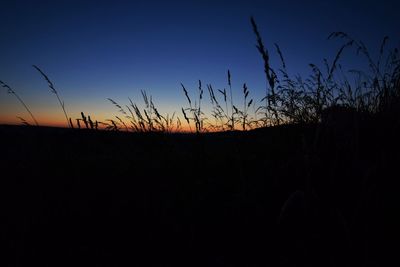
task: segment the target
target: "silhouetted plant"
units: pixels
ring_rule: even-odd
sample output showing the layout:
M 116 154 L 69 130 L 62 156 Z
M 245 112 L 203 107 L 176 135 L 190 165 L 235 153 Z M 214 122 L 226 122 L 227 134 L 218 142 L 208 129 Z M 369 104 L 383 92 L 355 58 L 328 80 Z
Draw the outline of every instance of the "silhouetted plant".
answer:
M 219 101 L 214 92 L 214 90 L 211 84 L 209 85 L 207 85 L 207 86 L 209 93 L 210 100 L 212 105 L 211 116 L 214 118 L 215 122 L 214 124 L 211 123 L 207 126 L 209 127 L 213 130 L 217 131 L 222 130 L 223 132 L 226 128 L 227 124 L 229 120 L 229 117 L 227 109 L 226 92 L 226 90 L 222 91 L 223 90 L 218 90 L 224 97 L 224 101 L 226 105 L 226 109 L 225 109 L 220 105 Z
M 82 120 L 86 129 L 97 130 L 98 130 L 98 124 L 99 124 L 97 120 L 93 121 L 90 115 L 86 116 L 82 111 L 81 114 L 81 118 L 77 118 L 76 120 L 78 129 L 81 129 L 81 123 L 80 123 Z M 70 122 L 73 129 L 72 119 Z
M 81 128 L 80 122 L 80 119 L 76 119 L 77 123 L 78 130 L 79 129 Z
M 55 94 L 63 111 L 64 114 L 67 121 L 67 125 L 69 125 L 69 127 L 72 127 L 72 125 L 70 125 L 70 121 L 66 111 L 65 109 L 65 105 L 63 101 L 61 99 L 54 85 L 48 77 L 40 68 L 35 65 L 32 66 L 43 76 L 43 77 L 47 82 L 51 92 Z
M 23 106 L 30 115 L 34 122 L 36 126 L 40 126 L 39 125 L 36 119 L 33 114 L 25 103 L 22 99 L 10 86 L 6 84 L 2 81 L 0 79 L 0 85 L 5 88 L 7 89 L 7 93 L 10 94 L 14 95 L 17 99 Z M 24 119 L 23 122 L 24 124 L 28 124 Z M 21 120 L 21 117 L 17 117 L 20 118 Z
M 176 126 L 174 126 L 175 122 L 175 112 L 170 118 L 169 114 L 164 116 L 160 114 L 153 101 L 152 96 L 148 96 L 146 92 L 142 90 L 141 92 L 145 107 L 142 111 L 136 103 L 135 103 L 129 98 L 130 105 L 125 105 L 126 109 L 124 108 L 111 98 L 107 98 L 112 104 L 118 108 L 118 112 L 125 116 L 123 118 L 116 116 L 118 123 L 121 124 L 126 131 L 141 132 L 159 131 L 162 132 L 171 132 L 181 127 L 180 121 L 176 121 Z M 123 120 L 125 119 L 129 121 L 128 124 Z
M 81 112 L 81 116 L 87 130 L 89 128 L 88 121 L 86 117 L 83 112 Z
M 89 115 L 88 117 L 88 121 L 90 126 L 90 130 L 91 128 L 93 131 L 94 127 L 94 124 Z
M 257 39 L 257 48 L 264 61 L 264 70 L 268 84 L 265 98 L 266 104 L 265 108 L 264 125 L 276 125 L 282 123 L 300 123 L 319 122 L 324 109 L 337 105 L 354 108 L 359 112 L 364 112 L 376 114 L 381 113 L 390 114 L 394 112 L 384 112 L 388 110 L 399 109 L 399 85 L 400 62 L 397 48 L 389 52 L 384 64 L 382 65 L 386 45 L 389 38 L 384 38 L 381 45 L 379 57 L 375 64 L 365 45 L 361 42 L 355 40 L 343 32 L 332 33 L 328 38 L 341 38 L 346 41 L 338 50 L 331 64 L 324 60 L 325 72 L 314 64 L 310 64 L 311 72 L 310 76 L 305 79 L 299 76 L 291 78 L 287 71 L 282 51 L 275 43 L 276 49 L 282 64 L 278 75 L 270 65 L 269 54 L 263 43 L 255 21 L 251 17 L 251 23 Z M 339 62 L 344 50 L 350 47 L 355 47 L 358 54 L 363 54 L 367 59 L 370 71 L 366 73 L 358 70 L 349 70 L 348 74 L 355 75 L 356 81 L 351 83 Z
M 184 116 L 184 117 L 190 128 L 190 121 L 194 121 L 196 133 L 199 133 L 205 131 L 204 123 L 206 119 L 205 115 L 201 109 L 201 102 L 203 98 L 203 94 L 204 92 L 202 88 L 202 84 L 200 79 L 199 81 L 199 88 L 198 86 L 199 94 L 198 101 L 195 101 L 193 106 L 187 90 L 183 84 L 181 84 L 183 90 L 187 100 L 189 104 L 189 108 L 182 108 L 182 112 Z M 192 115 L 192 118 L 187 115 L 188 113 Z
M 277 101 L 275 91 L 275 85 L 277 78 L 277 76 L 273 69 L 270 67 L 270 63 L 269 52 L 265 47 L 263 43 L 262 39 L 257 26 L 253 17 L 251 17 L 251 23 L 255 34 L 257 39 L 257 43 L 256 46 L 263 59 L 264 63 L 264 70 L 268 84 L 266 90 L 266 94 L 262 101 L 266 100 L 265 109 L 265 123 L 269 123 L 267 122 L 271 119 L 268 113 L 272 112 L 275 118 L 274 124 L 279 124 L 280 120 L 277 109 Z
M 253 102 L 253 99 L 247 100 L 249 95 L 249 91 L 247 86 L 245 82 L 243 85 L 243 97 L 244 101 L 243 106 L 243 110 L 239 110 L 236 108 L 239 115 L 239 119 L 241 122 L 243 132 L 244 131 L 248 128 L 252 128 L 253 120 L 249 120 L 249 116 L 248 111 L 249 108 Z
M 118 131 L 119 131 L 120 127 L 118 126 L 118 122 L 115 121 L 111 119 L 109 119 L 104 122 L 97 122 L 100 124 L 104 126 L 105 126 L 105 130 Z
M 399 94 L 400 64 L 400 60 L 398 48 L 388 51 L 385 62 L 382 66 L 382 60 L 384 59 L 385 49 L 389 38 L 385 37 L 381 43 L 379 57 L 376 63 L 374 62 L 368 50 L 363 42 L 355 40 L 344 32 L 334 32 L 328 38 L 341 38 L 346 40 L 351 46 L 355 46 L 357 54 L 362 53 L 367 60 L 369 68 L 369 74 L 361 71 L 353 70 L 351 71 L 357 75 L 359 79 L 356 88 L 352 88 L 350 83 L 346 83 L 343 87 L 348 89 L 341 91 L 342 98 L 347 100 L 347 105 L 352 105 L 361 110 L 376 113 L 388 113 L 385 111 L 389 110 L 398 105 Z
M 120 117 L 116 116 L 115 117 L 124 127 L 126 131 L 130 131 L 129 130 L 126 124 L 125 123 Z
M 72 129 L 74 129 L 73 122 L 72 124 L 72 120 L 73 119 L 69 118 L 70 125 Z
M 30 126 L 30 124 L 22 117 L 17 116 L 17 118 L 21 121 L 22 125 Z
M 230 100 L 231 108 L 230 129 L 233 130 L 235 129 L 235 121 L 234 114 L 238 112 L 237 111 L 236 107 L 234 107 L 233 100 L 232 86 L 231 81 L 231 75 L 229 69 L 227 73 L 227 74 L 229 90 L 230 90 Z

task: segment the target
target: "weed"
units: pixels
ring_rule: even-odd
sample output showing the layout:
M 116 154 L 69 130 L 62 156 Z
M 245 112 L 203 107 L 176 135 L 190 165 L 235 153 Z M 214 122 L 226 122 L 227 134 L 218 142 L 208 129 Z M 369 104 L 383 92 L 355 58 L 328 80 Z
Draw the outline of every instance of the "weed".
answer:
M 17 99 L 23 106 L 30 115 L 34 122 L 36 126 L 40 126 L 39 125 L 36 119 L 33 114 L 25 103 L 22 99 L 10 86 L 6 84 L 2 81 L 0 79 L 0 85 L 5 88 L 7 89 L 7 93 L 14 95 Z M 29 124 L 24 120 L 22 120 L 24 124 Z M 21 120 L 21 117 L 17 117 L 20 118 Z
M 35 65 L 32 66 L 43 76 L 43 77 L 47 82 L 51 92 L 55 94 L 62 109 L 65 116 L 65 118 L 67 121 L 67 125 L 69 125 L 69 127 L 73 127 L 71 123 L 70 125 L 70 121 L 69 118 L 65 109 L 65 105 L 63 101 L 61 99 L 54 85 L 48 77 L 40 68 Z

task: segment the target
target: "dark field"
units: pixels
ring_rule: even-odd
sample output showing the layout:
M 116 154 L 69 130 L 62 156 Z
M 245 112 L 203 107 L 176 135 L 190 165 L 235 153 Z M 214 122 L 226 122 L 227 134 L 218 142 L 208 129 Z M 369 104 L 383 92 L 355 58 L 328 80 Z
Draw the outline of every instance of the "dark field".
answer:
M 1 217 L 0 225 L 2 266 L 142 266 L 146 265 L 223 266 L 385 266 L 390 260 L 392 267 L 399 240 L 399 222 L 396 218 L 399 212 L 398 174 L 399 154 L 399 125 L 377 121 L 360 123 L 358 127 L 330 125 L 289 125 L 243 132 L 192 134 L 131 133 L 16 126 L 0 126 L 1 159 L 0 201 Z

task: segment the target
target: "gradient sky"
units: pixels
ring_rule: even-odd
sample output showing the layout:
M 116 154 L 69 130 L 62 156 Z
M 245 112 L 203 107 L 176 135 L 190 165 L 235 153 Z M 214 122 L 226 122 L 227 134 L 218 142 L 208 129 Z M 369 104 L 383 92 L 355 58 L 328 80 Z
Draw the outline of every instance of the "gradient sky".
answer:
M 231 70 L 233 86 L 238 99 L 241 92 L 242 83 L 246 82 L 254 98 L 260 100 L 265 90 L 265 80 L 262 61 L 255 47 L 255 39 L 249 20 L 250 16 L 254 16 L 266 45 L 271 51 L 272 67 L 279 66 L 278 58 L 273 49 L 273 42 L 280 45 L 290 72 L 294 74 L 308 74 L 308 63 L 322 65 L 323 57 L 332 62 L 337 50 L 343 42 L 339 40 L 327 40 L 327 36 L 334 31 L 343 31 L 359 40 L 363 40 L 375 56 L 385 35 L 390 37 L 390 45 L 400 47 L 400 33 L 397 13 L 400 9 L 400 1 L 370 1 L 366 0 L 328 1 L 269 1 L 265 0 L 227 1 L 210 0 L 194 1 L 72 1 L 34 1 L 2 0 L 0 4 L 0 79 L 8 84 L 23 98 L 42 125 L 66 125 L 55 95 L 50 93 L 46 83 L 31 65 L 38 65 L 52 80 L 64 101 L 70 117 L 78 118 L 81 111 L 101 120 L 118 115 L 117 111 L 107 99 L 112 98 L 121 104 L 128 104 L 128 96 L 141 103 L 140 90 L 145 90 L 153 96 L 155 104 L 162 113 L 179 112 L 181 107 L 187 105 L 180 86 L 182 81 L 193 93 L 200 78 L 204 84 L 210 83 L 219 90 L 227 86 L 226 77 L 227 69 Z M 1 88 L 0 93 L 0 123 L 19 123 L 15 116 L 20 116 L 30 121 L 29 115 L 14 97 Z M 361 62 L 354 52 L 344 54 L 350 65 Z

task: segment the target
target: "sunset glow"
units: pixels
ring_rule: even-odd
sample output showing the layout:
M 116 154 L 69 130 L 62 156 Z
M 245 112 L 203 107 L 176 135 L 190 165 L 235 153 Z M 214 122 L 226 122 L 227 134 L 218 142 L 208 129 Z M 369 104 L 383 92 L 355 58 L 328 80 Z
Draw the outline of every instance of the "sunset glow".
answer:
M 111 9 L 107 2 L 103 3 L 86 1 L 76 6 L 69 1 L 45 2 L 3 1 L 1 5 L 0 31 L 4 40 L 0 44 L 0 79 L 12 87 L 29 106 L 41 125 L 63 126 L 67 123 L 55 96 L 50 91 L 46 83 L 31 65 L 36 64 L 46 73 L 54 84 L 65 104 L 66 111 L 74 122 L 82 112 L 102 121 L 121 115 L 106 98 L 111 98 L 122 105 L 129 104 L 128 97 L 140 105 L 144 103 L 140 93 L 143 89 L 154 98 L 156 106 L 162 114 L 176 114 L 185 126 L 181 108 L 188 106 L 179 83 L 186 85 L 193 97 L 197 94 L 198 79 L 202 81 L 205 89 L 207 84 L 212 84 L 215 90 L 228 88 L 226 73 L 230 70 L 232 77 L 233 98 L 236 105 L 241 105 L 241 91 L 243 83 L 247 83 L 251 97 L 258 105 L 264 96 L 266 83 L 262 62 L 259 57 L 249 19 L 251 15 L 256 18 L 271 54 L 271 61 L 275 68 L 279 67 L 279 58 L 272 45 L 277 42 L 282 49 L 290 74 L 310 74 L 309 62 L 322 66 L 324 57 L 331 62 L 339 46 L 338 42 L 325 40 L 332 31 L 344 31 L 357 39 L 362 39 L 374 52 L 385 35 L 391 36 L 393 44 L 400 42 L 395 17 L 389 15 L 396 11 L 397 1 L 392 1 L 384 6 L 376 7 L 372 1 L 363 1 L 362 9 L 348 8 L 358 2 L 335 3 L 328 6 L 321 2 L 307 4 L 284 1 L 273 3 L 254 1 L 233 1 L 228 5 L 221 1 L 200 1 L 183 4 L 179 1 L 157 2 L 135 1 L 126 5 L 114 5 Z M 6 90 L 0 90 L 0 123 L 20 124 L 19 116 L 28 122 L 32 123 L 30 116 L 12 95 L 7 94 Z M 364 65 L 364 60 L 349 52 L 343 60 L 350 67 Z M 204 94 L 203 109 L 209 116 L 211 112 L 208 94 Z M 340 21 L 335 20 L 336 14 L 340 14 Z M 385 31 L 373 31 L 374 27 Z

